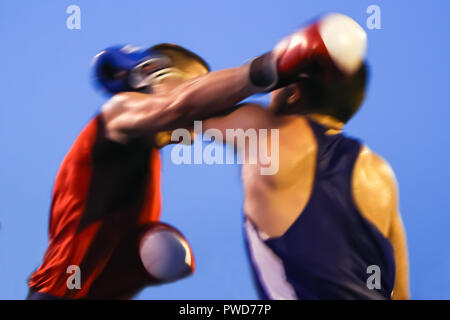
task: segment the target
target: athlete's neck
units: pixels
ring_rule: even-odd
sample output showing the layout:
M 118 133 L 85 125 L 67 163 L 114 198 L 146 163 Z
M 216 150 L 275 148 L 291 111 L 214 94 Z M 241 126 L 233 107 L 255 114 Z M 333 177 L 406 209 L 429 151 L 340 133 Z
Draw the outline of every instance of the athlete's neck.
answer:
M 306 116 L 316 122 L 330 129 L 325 133 L 330 134 L 337 134 L 341 132 L 344 125 L 344 123 L 331 116 L 315 113 L 310 113 L 312 114 L 307 114 Z

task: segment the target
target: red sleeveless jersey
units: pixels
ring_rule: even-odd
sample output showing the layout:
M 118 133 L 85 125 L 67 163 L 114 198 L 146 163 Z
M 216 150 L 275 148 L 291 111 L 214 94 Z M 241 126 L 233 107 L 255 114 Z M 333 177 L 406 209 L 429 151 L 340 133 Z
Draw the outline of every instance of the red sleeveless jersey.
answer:
M 83 130 L 65 157 L 56 177 L 52 197 L 49 230 L 49 243 L 41 267 L 30 276 L 29 287 L 34 290 L 61 297 L 81 298 L 87 295 L 93 282 L 98 278 L 116 248 L 124 237 L 135 229 L 150 222 L 159 220 L 161 204 L 160 185 L 160 160 L 158 151 L 143 141 L 137 140 L 127 144 L 121 144 L 106 138 L 103 119 L 100 113 Z M 71 274 L 68 270 L 69 265 L 80 267 L 82 283 L 79 290 L 68 289 L 67 281 Z

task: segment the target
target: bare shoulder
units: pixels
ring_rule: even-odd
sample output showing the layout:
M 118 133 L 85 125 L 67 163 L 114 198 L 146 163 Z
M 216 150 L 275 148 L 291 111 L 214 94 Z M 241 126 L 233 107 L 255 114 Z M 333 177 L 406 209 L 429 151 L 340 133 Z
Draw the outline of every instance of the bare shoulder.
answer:
M 389 185 L 396 188 L 396 180 L 394 172 L 390 164 L 382 157 L 374 152 L 368 147 L 364 146 L 361 151 L 358 158 L 356 165 L 360 167 L 364 171 L 368 178 L 368 182 L 372 181 L 371 177 L 379 177 L 385 185 Z
M 365 145 L 361 151 L 355 165 L 353 173 L 352 184 L 353 195 L 357 206 L 363 215 L 376 225 L 381 232 L 386 236 L 388 235 L 390 223 L 391 212 L 396 209 L 397 203 L 397 184 L 393 170 L 387 161 L 377 154 L 372 151 Z
M 123 92 L 113 96 L 102 106 L 101 111 L 106 121 L 111 120 L 127 110 L 131 108 L 136 108 L 139 101 L 143 101 L 148 95 L 140 93 L 134 92 Z
M 268 128 L 272 127 L 274 121 L 274 117 L 267 108 L 255 103 L 245 103 L 237 106 L 231 112 L 214 116 L 208 119 L 204 122 L 204 126 L 206 129 L 213 128 L 223 131 L 227 129 L 253 129 Z
M 110 139 L 118 142 L 123 143 L 127 142 L 128 137 L 121 132 L 120 127 L 120 121 L 126 112 L 130 105 L 129 101 L 130 102 L 133 98 L 135 93 L 131 92 L 126 92 L 117 94 L 112 97 L 101 107 L 101 111 L 102 117 L 105 123 L 105 132 L 106 136 Z
M 231 112 L 230 115 L 237 117 L 245 116 L 246 117 L 255 117 L 258 119 L 272 118 L 272 115 L 268 109 L 268 108 L 256 103 L 243 103 L 236 106 L 236 109 Z
M 312 131 L 305 116 L 299 115 L 278 115 L 273 113 L 269 108 L 261 106 L 262 105 L 252 103 L 248 103 L 239 108 L 235 111 L 237 115 L 244 115 L 251 118 L 255 118 L 266 123 L 268 127 L 288 129 L 292 128 L 298 135 L 299 131 Z

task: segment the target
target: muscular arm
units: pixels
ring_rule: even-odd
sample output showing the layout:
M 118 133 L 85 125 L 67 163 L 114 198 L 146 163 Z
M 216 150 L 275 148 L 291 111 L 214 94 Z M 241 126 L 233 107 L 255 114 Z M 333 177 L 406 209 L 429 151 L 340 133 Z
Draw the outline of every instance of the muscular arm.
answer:
M 245 135 L 245 131 L 249 129 L 255 129 L 253 130 L 272 128 L 275 122 L 273 117 L 267 109 L 257 104 L 247 103 L 249 104 L 244 104 L 238 105 L 236 110 L 226 115 L 213 117 L 206 120 L 203 125 L 203 130 L 205 131 L 209 129 L 219 130 L 224 137 L 230 138 L 230 136 L 226 134 L 227 130 L 243 129 L 238 134 Z M 230 145 L 236 145 L 237 140 L 231 135 L 231 139 L 227 139 L 225 142 Z M 245 150 L 237 150 L 242 152 Z
M 389 212 L 390 212 L 387 236 L 390 241 L 394 251 L 395 262 L 396 266 L 396 273 L 392 298 L 396 300 L 405 300 L 410 298 L 409 287 L 409 278 L 408 253 L 405 229 L 404 228 L 398 206 L 398 191 L 397 182 L 393 171 L 389 164 L 382 159 L 378 169 L 384 173 L 386 177 L 387 187 L 391 194 L 389 205 Z
M 154 94 L 153 95 L 131 92 L 117 94 L 103 107 L 102 111 L 105 121 L 108 136 L 114 140 L 125 141 L 131 137 L 153 134 L 157 132 L 175 129 L 175 128 L 189 126 L 193 120 L 200 120 L 226 109 L 232 108 L 240 101 L 261 90 L 250 84 L 248 73 L 248 66 L 239 67 L 210 73 L 188 81 L 178 86 L 167 94 L 162 95 Z
M 393 213 L 388 236 L 390 240 L 394 250 L 394 254 L 396 262 L 396 274 L 394 287 L 393 294 L 393 299 L 400 300 L 410 299 L 409 286 L 409 277 L 408 254 L 407 244 L 406 240 L 406 236 L 402 220 L 400 214 L 396 208 Z
M 355 201 L 362 214 L 378 228 L 390 241 L 394 251 L 394 255 L 396 266 L 396 274 L 393 293 L 393 299 L 409 299 L 408 253 L 404 228 L 398 208 L 398 193 L 396 180 L 393 170 L 387 162 L 368 148 L 364 147 L 359 156 L 354 169 L 352 187 Z

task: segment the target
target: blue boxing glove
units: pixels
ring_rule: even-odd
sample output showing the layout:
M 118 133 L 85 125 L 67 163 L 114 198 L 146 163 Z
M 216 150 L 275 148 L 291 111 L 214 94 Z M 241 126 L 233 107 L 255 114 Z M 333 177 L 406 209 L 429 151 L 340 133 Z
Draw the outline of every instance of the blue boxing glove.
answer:
M 92 65 L 95 81 L 98 86 L 104 89 L 111 94 L 127 91 L 145 91 L 151 83 L 152 77 L 157 71 L 170 67 L 170 59 L 167 57 L 152 50 L 147 50 L 137 47 L 128 45 L 124 46 L 116 46 L 107 48 L 95 56 Z

